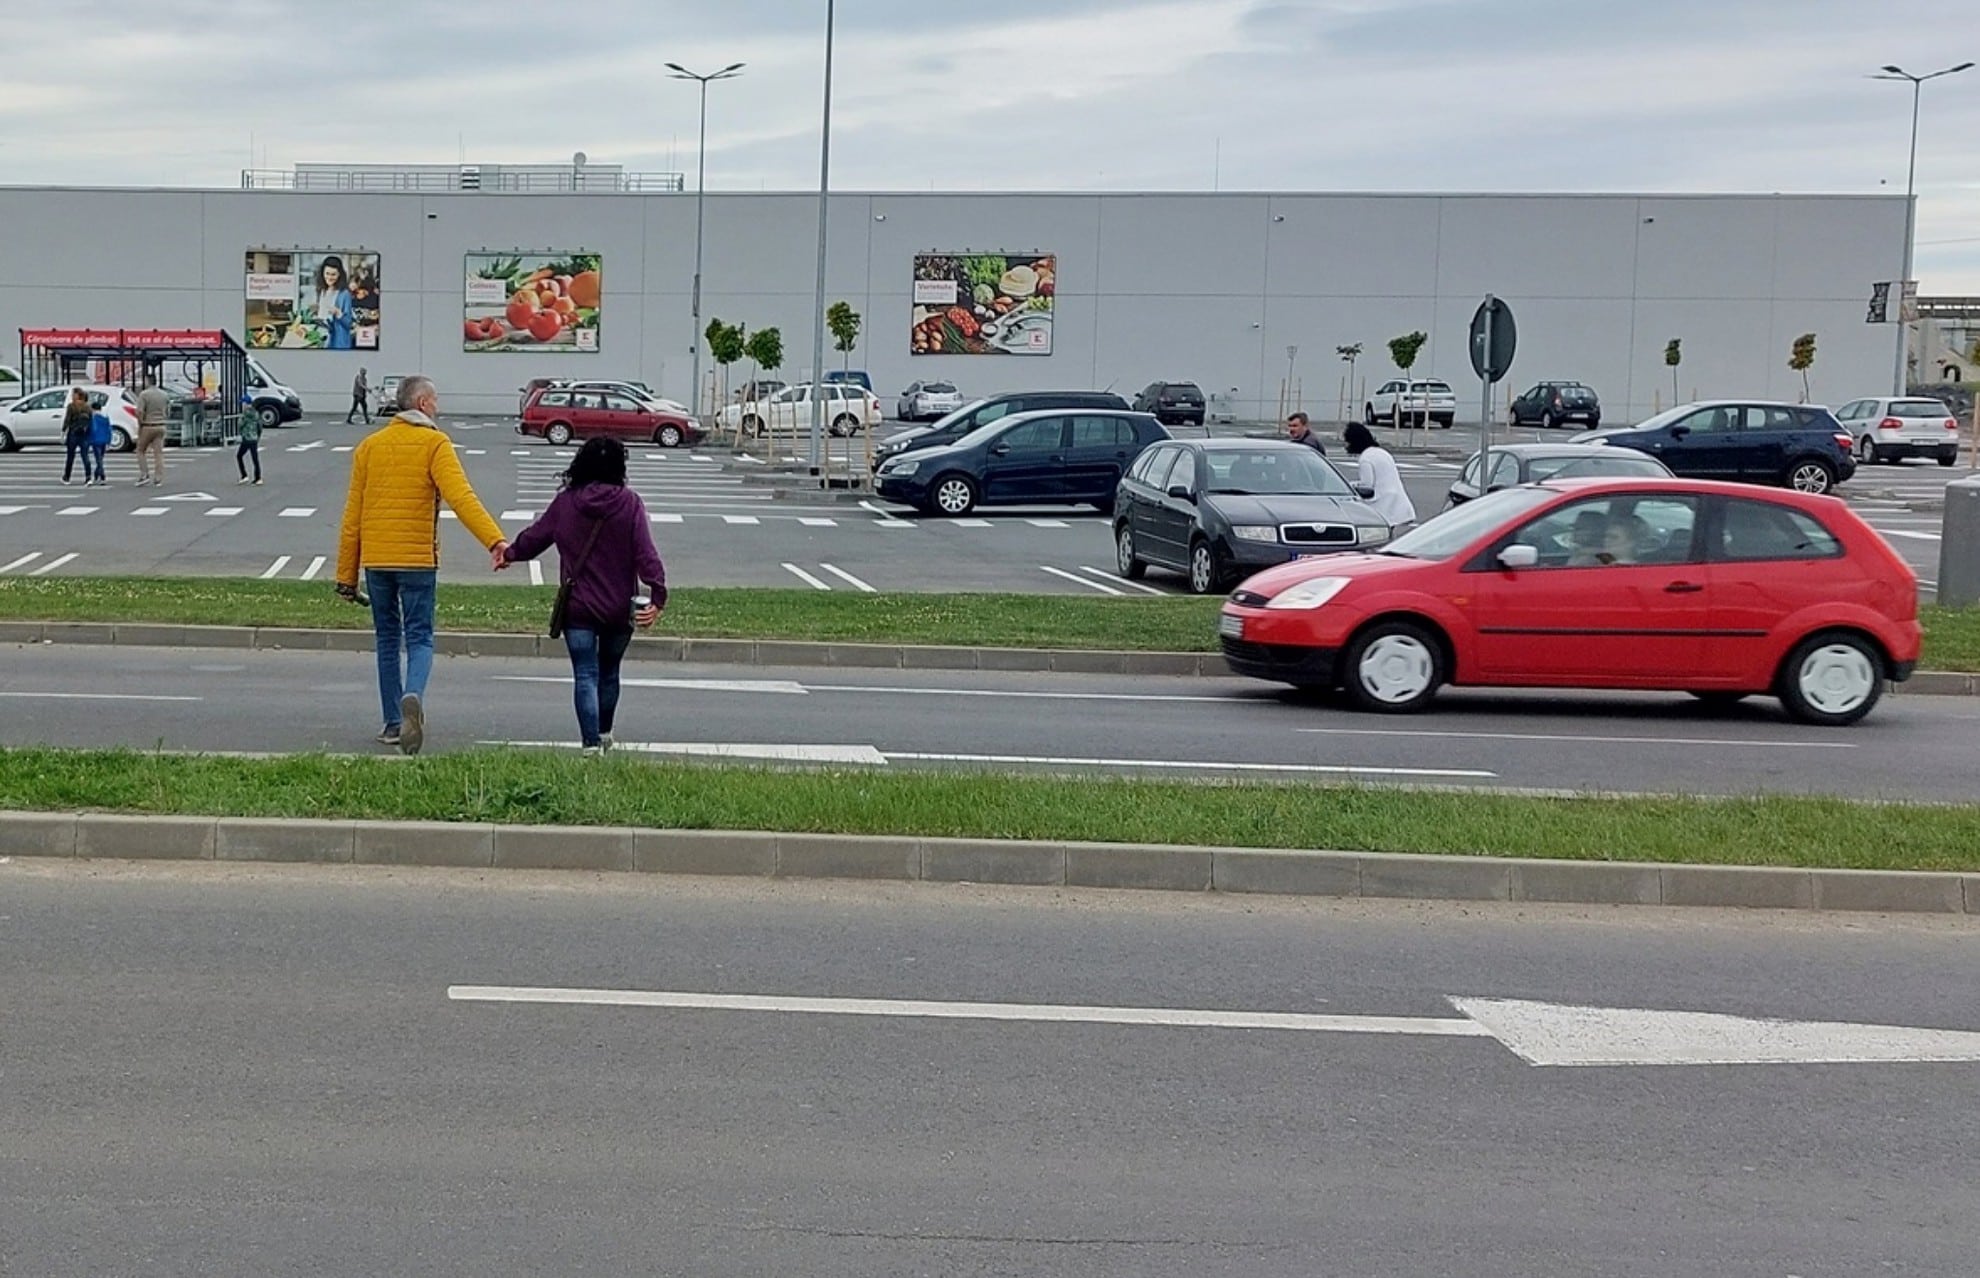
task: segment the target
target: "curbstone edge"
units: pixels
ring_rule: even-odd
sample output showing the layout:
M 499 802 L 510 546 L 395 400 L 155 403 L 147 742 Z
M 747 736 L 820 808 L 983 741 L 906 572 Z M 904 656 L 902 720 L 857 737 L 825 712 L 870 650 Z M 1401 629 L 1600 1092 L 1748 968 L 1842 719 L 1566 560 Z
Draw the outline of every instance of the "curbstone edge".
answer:
M 85 813 L 76 817 L 76 856 L 87 859 L 143 860 L 148 859 L 214 860 L 217 822 L 213 817 L 142 815 L 120 815 Z
M 215 860 L 311 863 L 351 863 L 355 857 L 355 823 L 334 821 L 289 821 L 243 818 L 221 818 L 215 821 Z

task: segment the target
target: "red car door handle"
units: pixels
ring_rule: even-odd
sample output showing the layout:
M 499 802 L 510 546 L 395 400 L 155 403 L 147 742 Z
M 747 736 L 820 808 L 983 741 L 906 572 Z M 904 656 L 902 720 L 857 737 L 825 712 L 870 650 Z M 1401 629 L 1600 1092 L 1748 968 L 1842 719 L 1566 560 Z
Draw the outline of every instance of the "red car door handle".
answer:
M 1694 593 L 1703 591 L 1705 587 L 1701 584 L 1683 581 L 1669 583 L 1665 588 L 1666 593 Z

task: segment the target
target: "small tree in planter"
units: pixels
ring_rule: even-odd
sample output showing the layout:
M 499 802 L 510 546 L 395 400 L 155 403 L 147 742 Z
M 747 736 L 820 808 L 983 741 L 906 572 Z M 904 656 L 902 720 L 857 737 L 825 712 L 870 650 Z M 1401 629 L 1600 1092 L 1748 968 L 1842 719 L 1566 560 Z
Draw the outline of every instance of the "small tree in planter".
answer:
M 1807 403 L 1811 395 L 1808 372 L 1816 358 L 1816 334 L 1806 333 L 1795 339 L 1792 345 L 1788 365 L 1792 371 L 1800 373 L 1803 385 L 1803 391 L 1800 402 Z
M 729 391 L 729 367 L 745 356 L 745 337 L 742 325 L 729 325 L 717 318 L 712 318 L 704 334 L 709 355 L 720 369 L 721 392 L 716 411 L 725 405 Z
M 771 325 L 748 334 L 743 353 L 752 361 L 752 389 L 762 373 L 773 373 L 780 368 L 784 357 L 784 352 L 780 329 Z M 768 428 L 762 427 L 759 417 L 759 426 L 768 438 Z
M 1404 374 L 1404 389 L 1393 402 L 1393 424 L 1400 425 L 1403 399 L 1407 397 L 1410 379 L 1409 374 L 1422 348 L 1428 341 L 1427 334 L 1419 330 L 1390 339 L 1388 346 L 1394 365 Z
M 1669 340 L 1664 351 L 1664 362 L 1671 370 L 1673 389 L 1673 408 L 1680 402 L 1678 369 L 1682 360 L 1681 339 L 1674 338 Z
M 842 353 L 842 371 L 849 369 L 849 358 L 858 341 L 862 323 L 862 316 L 846 302 L 842 300 L 832 304 L 826 315 L 826 322 L 834 340 L 835 349 Z

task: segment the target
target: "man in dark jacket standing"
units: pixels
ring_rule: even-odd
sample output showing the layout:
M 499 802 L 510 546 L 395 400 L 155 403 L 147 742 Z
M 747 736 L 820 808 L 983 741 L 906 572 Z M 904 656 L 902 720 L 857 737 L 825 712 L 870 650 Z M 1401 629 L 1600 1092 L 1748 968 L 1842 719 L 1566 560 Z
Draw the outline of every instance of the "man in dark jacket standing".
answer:
M 1288 438 L 1295 442 L 1303 444 L 1315 450 L 1322 456 L 1326 455 L 1324 444 L 1317 433 L 1311 430 L 1308 415 L 1303 411 L 1295 411 L 1289 415 L 1286 424 Z
M 345 424 L 353 424 L 355 416 L 362 414 L 366 425 L 370 425 L 372 421 L 368 403 L 369 390 L 368 383 L 368 370 L 361 367 L 354 381 L 352 389 L 352 403 Z

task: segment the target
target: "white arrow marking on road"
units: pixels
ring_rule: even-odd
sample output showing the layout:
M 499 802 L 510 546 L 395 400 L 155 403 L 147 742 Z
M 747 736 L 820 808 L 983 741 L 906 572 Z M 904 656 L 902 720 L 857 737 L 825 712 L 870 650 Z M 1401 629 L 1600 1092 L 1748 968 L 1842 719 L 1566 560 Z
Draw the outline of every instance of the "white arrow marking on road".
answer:
M 165 503 L 179 502 L 212 503 L 218 500 L 214 495 L 202 492 L 195 492 L 157 497 L 152 500 Z
M 1980 1061 L 1980 1032 L 1849 1023 L 1779 1021 L 1706 1013 L 1573 1006 L 1514 1000 L 1452 998 L 1462 1017 L 1403 1017 L 1129 1007 L 784 996 L 547 987 L 455 985 L 447 989 L 449 1001 L 663 1008 L 685 1010 L 1118 1025 L 1494 1039 L 1532 1066 L 1606 1066 L 1962 1062 Z

